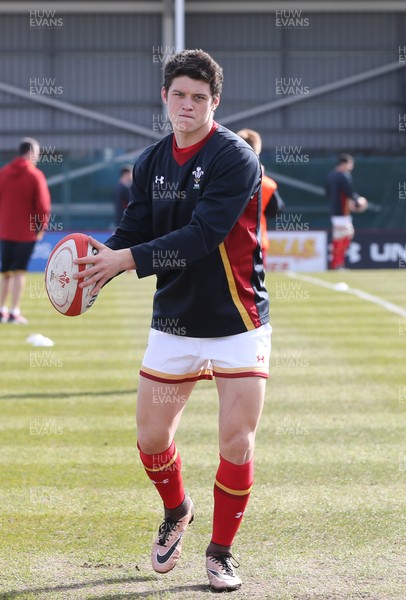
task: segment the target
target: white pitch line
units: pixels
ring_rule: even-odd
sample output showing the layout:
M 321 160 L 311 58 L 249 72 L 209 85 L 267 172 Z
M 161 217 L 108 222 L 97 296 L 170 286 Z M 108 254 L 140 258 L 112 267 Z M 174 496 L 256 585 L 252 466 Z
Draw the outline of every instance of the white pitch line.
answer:
M 388 311 L 406 318 L 406 309 L 392 303 L 381 298 L 358 289 L 349 287 L 344 290 L 344 287 L 340 288 L 338 283 L 334 284 L 315 277 L 305 275 L 290 271 L 284 272 L 288 277 L 308 282 L 318 286 L 325 287 L 334 291 L 343 292 L 348 293 L 375 304 L 383 308 Z

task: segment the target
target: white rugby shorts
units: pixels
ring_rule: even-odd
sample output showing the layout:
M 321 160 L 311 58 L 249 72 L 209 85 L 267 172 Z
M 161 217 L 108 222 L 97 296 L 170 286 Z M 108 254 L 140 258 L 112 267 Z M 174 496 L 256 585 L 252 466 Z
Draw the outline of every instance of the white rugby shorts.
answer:
M 354 229 L 351 215 L 347 215 L 343 216 L 331 216 L 332 228 L 332 236 L 334 240 L 348 237 L 352 237 L 354 234 Z
M 150 330 L 148 345 L 145 352 L 140 371 L 140 375 L 153 380 L 168 383 L 180 383 L 186 381 L 194 381 L 216 377 L 234 378 L 254 376 L 268 378 L 271 347 L 271 338 L 272 326 L 268 323 L 255 329 L 239 334 L 214 338 L 197 338 L 171 334 L 154 329 Z

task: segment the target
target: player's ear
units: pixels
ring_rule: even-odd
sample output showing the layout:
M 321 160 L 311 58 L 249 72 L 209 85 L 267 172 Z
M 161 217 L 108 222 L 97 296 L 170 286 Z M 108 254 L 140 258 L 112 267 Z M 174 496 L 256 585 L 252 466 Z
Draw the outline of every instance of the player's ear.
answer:
M 164 104 L 168 103 L 167 102 L 167 96 L 166 91 L 164 87 L 162 87 L 161 90 L 161 97 Z
M 220 103 L 220 96 L 217 96 L 213 98 L 212 107 L 212 109 L 214 112 Z

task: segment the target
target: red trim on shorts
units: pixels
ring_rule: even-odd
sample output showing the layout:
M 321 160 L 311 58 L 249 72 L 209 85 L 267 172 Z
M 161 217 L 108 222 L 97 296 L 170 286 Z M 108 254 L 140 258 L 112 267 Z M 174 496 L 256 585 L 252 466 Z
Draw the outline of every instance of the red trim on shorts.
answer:
M 145 372 L 141 369 L 139 372 L 139 374 L 146 378 L 151 380 L 169 384 L 172 383 L 195 382 L 201 380 L 212 380 L 214 375 L 204 374 L 198 376 L 188 377 L 184 377 L 180 375 L 179 378 L 172 378 L 174 377 L 169 378 L 151 375 L 151 374 Z
M 215 377 L 230 378 L 256 377 L 270 378 L 269 377 L 269 373 L 263 372 L 254 371 L 250 372 L 249 371 L 245 372 L 231 373 L 226 373 L 222 372 L 220 373 L 213 370 L 213 374 Z

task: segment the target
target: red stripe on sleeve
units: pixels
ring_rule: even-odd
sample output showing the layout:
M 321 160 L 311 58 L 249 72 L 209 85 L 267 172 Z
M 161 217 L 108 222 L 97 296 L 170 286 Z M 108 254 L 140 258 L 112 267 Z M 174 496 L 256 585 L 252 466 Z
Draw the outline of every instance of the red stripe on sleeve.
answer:
M 238 295 L 240 300 L 247 312 L 254 326 L 259 327 L 261 323 L 255 300 L 255 291 L 252 286 L 252 278 L 254 266 L 253 254 L 259 243 L 257 236 L 258 209 L 258 193 L 256 193 L 247 206 L 244 212 L 224 241 L 224 245 L 226 249 L 236 286 Z

